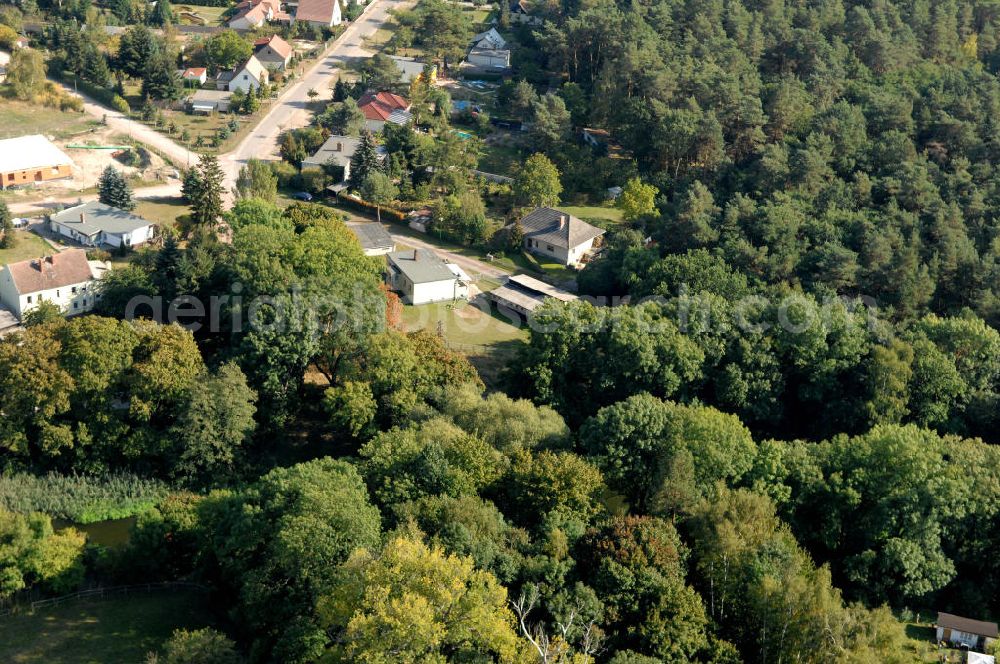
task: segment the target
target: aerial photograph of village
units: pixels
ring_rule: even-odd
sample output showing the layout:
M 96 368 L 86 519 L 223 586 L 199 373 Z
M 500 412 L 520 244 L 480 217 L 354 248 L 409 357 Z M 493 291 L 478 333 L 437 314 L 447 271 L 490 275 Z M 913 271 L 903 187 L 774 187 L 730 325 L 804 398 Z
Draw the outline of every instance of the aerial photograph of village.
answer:
M 1000 604 L 1000 0 L 0 0 L 0 664 L 997 664 Z

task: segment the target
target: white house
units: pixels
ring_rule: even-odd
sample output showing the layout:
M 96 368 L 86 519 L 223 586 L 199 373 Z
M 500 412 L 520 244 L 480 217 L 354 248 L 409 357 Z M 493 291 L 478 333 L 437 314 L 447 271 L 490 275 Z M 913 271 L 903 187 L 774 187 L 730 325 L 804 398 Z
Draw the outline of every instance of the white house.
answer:
M 342 22 L 342 16 L 340 0 L 300 0 L 295 15 L 295 22 L 305 22 L 324 27 L 330 27 L 338 25 Z
M 457 265 L 445 261 L 429 250 L 421 249 L 392 252 L 387 255 L 388 261 L 387 282 L 390 288 L 399 292 L 405 302 L 415 305 L 444 301 L 468 300 L 471 283 L 470 277 Z
M 238 30 L 251 30 L 259 28 L 269 21 L 287 21 L 291 18 L 282 11 L 278 0 L 246 0 L 237 5 L 237 12 L 228 22 L 229 27 Z
M 0 303 L 11 311 L 20 321 L 24 315 L 43 301 L 52 302 L 60 306 L 64 313 L 71 315 L 87 312 L 93 308 L 98 297 L 95 286 L 108 268 L 108 264 L 96 261 L 88 261 L 84 249 L 75 249 L 61 252 L 47 257 L 8 264 L 0 270 Z
M 489 30 L 476 35 L 473 40 L 473 45 L 467 57 L 467 63 L 476 67 L 498 69 L 505 69 L 510 67 L 511 52 L 506 41 L 494 27 Z
M 478 34 L 473 37 L 472 43 L 476 46 L 484 48 L 503 49 L 508 46 L 506 41 L 495 28 L 492 27 L 488 30 Z
M 106 245 L 114 248 L 139 246 L 153 239 L 155 227 L 153 223 L 129 212 L 94 201 L 66 209 L 49 217 L 51 231 L 85 246 L 96 247 Z
M 200 114 L 210 114 L 213 112 L 229 112 L 231 98 L 233 93 L 227 91 L 211 90 L 199 90 L 187 99 L 188 107 L 191 113 Z
M 249 59 L 240 67 L 234 70 L 232 79 L 228 83 L 228 91 L 233 92 L 240 90 L 245 93 L 251 90 L 257 90 L 260 86 L 269 82 L 269 71 L 255 56 L 251 55 Z
M 289 64 L 294 53 L 293 48 L 283 39 L 278 35 L 273 35 L 267 38 L 263 38 L 259 39 L 254 42 L 254 54 L 257 59 L 269 69 L 273 70 L 284 71 Z
M 205 84 L 207 80 L 207 69 L 202 67 L 195 68 L 188 68 L 182 71 L 179 77 L 186 83 L 199 86 Z
M 966 647 L 971 650 L 982 651 L 988 650 L 998 636 L 998 623 L 975 620 L 939 611 L 936 623 L 936 640 Z
M 331 135 L 315 153 L 301 162 L 301 171 L 320 169 L 326 166 L 335 166 L 342 170 L 341 182 L 347 181 L 350 177 L 350 166 L 352 158 L 361 144 L 361 138 L 341 135 Z M 379 160 L 384 161 L 387 156 L 387 152 L 384 146 L 378 146 L 376 150 Z
M 524 233 L 524 246 L 530 252 L 549 257 L 566 266 L 579 266 L 587 254 L 593 249 L 595 242 L 605 231 L 555 208 L 543 207 L 535 210 L 520 220 L 521 227 Z

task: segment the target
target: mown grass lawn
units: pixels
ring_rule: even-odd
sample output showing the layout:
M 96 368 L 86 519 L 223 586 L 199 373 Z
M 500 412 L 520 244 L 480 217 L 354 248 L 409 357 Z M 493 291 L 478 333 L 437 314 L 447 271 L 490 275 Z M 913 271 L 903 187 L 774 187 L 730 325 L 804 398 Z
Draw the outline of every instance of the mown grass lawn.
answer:
M 83 113 L 66 112 L 22 101 L 0 98 L 0 104 L 3 110 L 3 120 L 0 124 L 0 139 L 4 139 L 32 134 L 41 134 L 59 139 L 81 134 L 101 124 Z
M 618 224 L 623 222 L 623 211 L 615 207 L 605 206 L 560 206 L 561 209 L 570 214 L 590 223 L 606 228 L 608 224 Z
M 16 231 L 17 243 L 14 248 L 6 249 L 0 249 L 0 265 L 17 262 L 52 254 L 56 251 L 40 237 L 31 232 L 23 231 Z
M 176 226 L 178 216 L 190 214 L 190 207 L 179 197 L 137 199 L 134 213 L 143 218 L 156 223 L 162 228 Z
M 9 664 L 104 664 L 110 662 L 145 662 L 147 652 L 158 650 L 176 628 L 195 629 L 211 625 L 213 621 L 204 603 L 204 595 L 194 592 L 156 591 L 102 600 L 76 602 L 50 609 L 41 609 L 33 615 L 18 615 L 0 618 L 0 661 Z

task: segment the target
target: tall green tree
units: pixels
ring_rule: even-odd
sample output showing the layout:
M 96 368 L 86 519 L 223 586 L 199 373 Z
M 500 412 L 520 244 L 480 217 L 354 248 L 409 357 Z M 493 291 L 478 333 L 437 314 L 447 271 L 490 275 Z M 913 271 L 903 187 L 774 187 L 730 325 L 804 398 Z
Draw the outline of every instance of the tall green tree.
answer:
M 360 190 L 367 178 L 373 173 L 380 171 L 381 165 L 378 155 L 376 142 L 372 132 L 365 130 L 361 135 L 361 142 L 351 159 L 348 183 L 352 189 Z
M 192 179 L 191 193 L 193 197 L 190 201 L 193 219 L 197 225 L 207 228 L 214 228 L 223 213 L 223 191 L 222 184 L 224 176 L 216 156 L 207 153 L 199 156 L 199 163 L 197 167 L 198 178 L 196 188 Z
M 110 165 L 104 169 L 98 181 L 99 198 L 100 202 L 110 206 L 130 211 L 136 207 L 131 188 L 120 171 Z
M 16 246 L 18 241 L 9 208 L 5 200 L 0 200 L 0 249 L 9 249 Z
M 237 177 L 234 193 L 238 199 L 247 198 L 255 198 L 273 203 L 276 199 L 277 193 L 277 177 L 269 164 L 260 160 L 252 158 L 241 168 Z
M 390 203 L 398 197 L 399 191 L 388 175 L 380 171 L 374 171 L 369 173 L 362 183 L 359 192 L 363 199 L 376 205 L 378 222 L 381 222 L 381 207 Z
M 559 170 L 543 153 L 535 153 L 529 157 L 518 170 L 514 178 L 513 189 L 515 199 L 518 205 L 530 207 L 553 206 L 558 204 L 562 188 Z

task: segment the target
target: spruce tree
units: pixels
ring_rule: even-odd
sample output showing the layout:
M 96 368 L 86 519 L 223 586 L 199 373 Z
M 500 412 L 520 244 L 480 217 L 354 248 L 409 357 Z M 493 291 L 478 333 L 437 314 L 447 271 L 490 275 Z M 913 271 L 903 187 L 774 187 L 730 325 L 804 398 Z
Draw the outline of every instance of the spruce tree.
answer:
M 110 206 L 130 211 L 135 208 L 132 191 L 121 172 L 109 165 L 100 176 L 98 183 L 100 202 Z
M 153 278 L 159 292 L 167 303 L 171 301 L 177 296 L 177 282 L 181 272 L 182 255 L 177 240 L 173 235 L 169 235 L 166 239 L 162 248 L 156 258 L 156 270 Z
M 373 135 L 370 131 L 364 130 L 361 137 L 361 142 L 350 163 L 350 175 L 348 183 L 351 189 L 359 190 L 370 174 L 379 170 L 379 163 L 376 143 Z
M 224 175 L 215 156 L 207 154 L 202 154 L 199 159 L 198 173 L 200 182 L 195 196 L 191 203 L 193 220 L 199 225 L 214 227 L 223 211 L 223 189 L 222 184 Z
M 157 0 L 156 4 L 148 19 L 149 24 L 160 27 L 165 27 L 175 22 L 173 11 L 171 6 L 169 0 Z
M 335 85 L 332 98 L 332 102 L 344 102 L 349 96 L 346 84 L 340 79 L 338 79 Z
M 198 198 L 201 186 L 201 175 L 196 167 L 187 170 L 184 175 L 182 183 L 182 195 L 190 206 Z
M 6 249 L 13 248 L 17 242 L 17 238 L 14 232 L 14 228 L 13 223 L 9 209 L 5 201 L 0 200 L 0 249 Z

